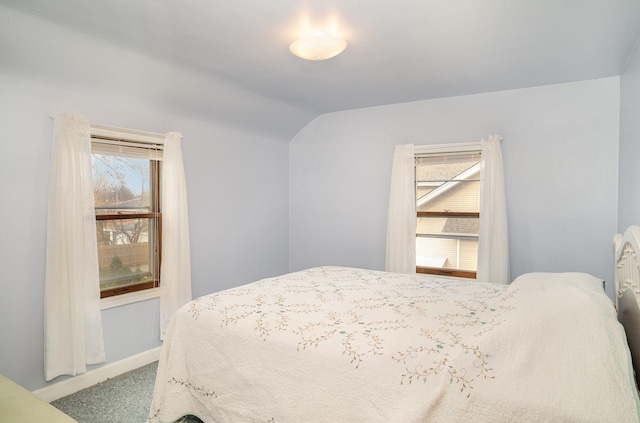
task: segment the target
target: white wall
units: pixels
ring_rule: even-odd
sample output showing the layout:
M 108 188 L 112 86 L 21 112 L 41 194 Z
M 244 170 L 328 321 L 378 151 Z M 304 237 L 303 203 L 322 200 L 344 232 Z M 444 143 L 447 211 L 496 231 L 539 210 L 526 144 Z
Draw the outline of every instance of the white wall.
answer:
M 0 243 L 0 372 L 32 390 L 44 387 L 43 360 L 43 307 L 48 180 L 52 130 L 51 112 L 66 110 L 84 114 L 93 122 L 163 133 L 172 130 L 181 131 L 190 210 L 193 292 L 197 296 L 288 271 L 288 137 L 266 129 L 262 132 L 244 129 L 236 120 L 221 119 L 217 111 L 252 104 L 257 115 L 263 107 L 272 113 L 281 106 L 178 68 L 154 61 L 121 48 L 77 35 L 0 6 L 3 21 L 0 27 L 0 186 L 0 220 L 3 224 Z M 158 299 L 103 311 L 107 359 L 113 362 L 159 346 Z M 202 93 L 203 104 L 183 103 L 176 87 Z
M 612 266 L 611 239 L 616 227 L 619 100 L 619 77 L 605 79 L 369 108 L 323 115 L 313 121 L 295 136 L 290 145 L 290 270 L 331 264 L 384 269 L 387 206 L 393 146 L 405 143 L 424 144 L 475 141 L 492 133 L 504 136 L 502 144 L 505 163 L 510 231 L 512 278 L 529 271 L 584 271 L 608 280 L 607 292 L 612 295 Z
M 618 231 L 622 232 L 631 224 L 640 224 L 640 89 L 640 45 L 636 45 L 635 49 L 632 53 L 624 71 L 621 76 L 621 84 L 620 93 L 621 99 L 620 142 L 619 200 L 618 221 Z

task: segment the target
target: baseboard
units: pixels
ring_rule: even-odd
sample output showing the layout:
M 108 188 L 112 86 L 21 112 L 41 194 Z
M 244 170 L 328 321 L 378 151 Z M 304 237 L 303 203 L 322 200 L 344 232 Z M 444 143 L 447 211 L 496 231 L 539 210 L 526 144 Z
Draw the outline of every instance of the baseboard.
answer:
M 89 387 L 109 379 L 146 365 L 158 360 L 160 355 L 161 347 L 157 347 L 116 362 L 108 364 L 80 375 L 59 382 L 34 391 L 32 393 L 47 402 L 51 402 Z

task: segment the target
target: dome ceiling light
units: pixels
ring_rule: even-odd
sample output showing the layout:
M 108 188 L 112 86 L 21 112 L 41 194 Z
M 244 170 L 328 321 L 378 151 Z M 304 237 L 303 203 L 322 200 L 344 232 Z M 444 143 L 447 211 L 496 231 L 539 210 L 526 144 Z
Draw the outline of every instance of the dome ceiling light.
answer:
M 346 41 L 340 37 L 334 36 L 322 31 L 314 31 L 296 40 L 290 44 L 289 49 L 291 53 L 301 58 L 308 60 L 323 60 L 331 58 L 341 53 L 347 46 Z

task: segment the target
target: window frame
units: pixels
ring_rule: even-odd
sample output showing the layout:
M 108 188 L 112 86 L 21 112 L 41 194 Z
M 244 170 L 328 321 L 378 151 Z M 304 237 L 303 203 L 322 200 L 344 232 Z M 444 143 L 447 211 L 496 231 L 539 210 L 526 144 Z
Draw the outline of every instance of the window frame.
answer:
M 471 143 L 459 143 L 443 144 L 421 145 L 414 147 L 414 161 L 420 157 L 468 153 L 481 154 L 481 142 L 473 142 Z M 477 275 L 477 271 L 454 269 L 448 269 L 424 266 L 418 266 L 416 262 L 416 273 L 443 276 L 459 277 L 472 279 L 476 279 Z M 420 217 L 472 217 L 480 219 L 480 212 L 449 212 L 445 211 L 441 212 L 417 211 L 417 194 L 416 196 L 416 220 Z M 414 185 L 417 193 L 418 185 L 415 162 L 414 165 Z M 461 239 L 458 237 L 447 237 L 450 239 Z M 417 230 L 415 238 L 419 237 Z
M 151 212 L 120 214 L 95 214 L 97 221 L 109 221 L 125 219 L 155 219 L 155 243 L 148 248 L 157 248 L 157 252 L 149 252 L 154 255 L 155 267 L 152 280 L 131 285 L 100 290 L 102 310 L 116 306 L 159 296 L 160 274 L 162 255 L 162 211 L 161 206 L 162 152 L 164 141 L 164 135 L 150 132 L 134 130 L 103 125 L 91 124 L 90 135 L 93 155 L 95 144 L 112 145 L 125 148 L 134 147 L 149 150 L 150 176 Z M 113 154 L 101 151 L 97 154 Z M 114 150 L 113 155 L 118 156 Z M 124 153 L 122 156 L 127 157 Z

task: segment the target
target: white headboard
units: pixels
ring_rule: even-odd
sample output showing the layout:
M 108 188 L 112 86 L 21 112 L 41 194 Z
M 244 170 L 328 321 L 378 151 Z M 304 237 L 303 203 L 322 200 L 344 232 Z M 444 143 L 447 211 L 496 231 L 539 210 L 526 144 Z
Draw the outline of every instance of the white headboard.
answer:
M 625 231 L 623 235 L 618 234 L 614 237 L 615 253 L 615 261 L 616 265 L 615 272 L 615 302 L 617 308 L 618 306 L 618 300 L 627 288 L 631 288 L 639 299 L 640 297 L 640 263 L 639 259 L 640 251 L 640 226 L 632 225 Z

